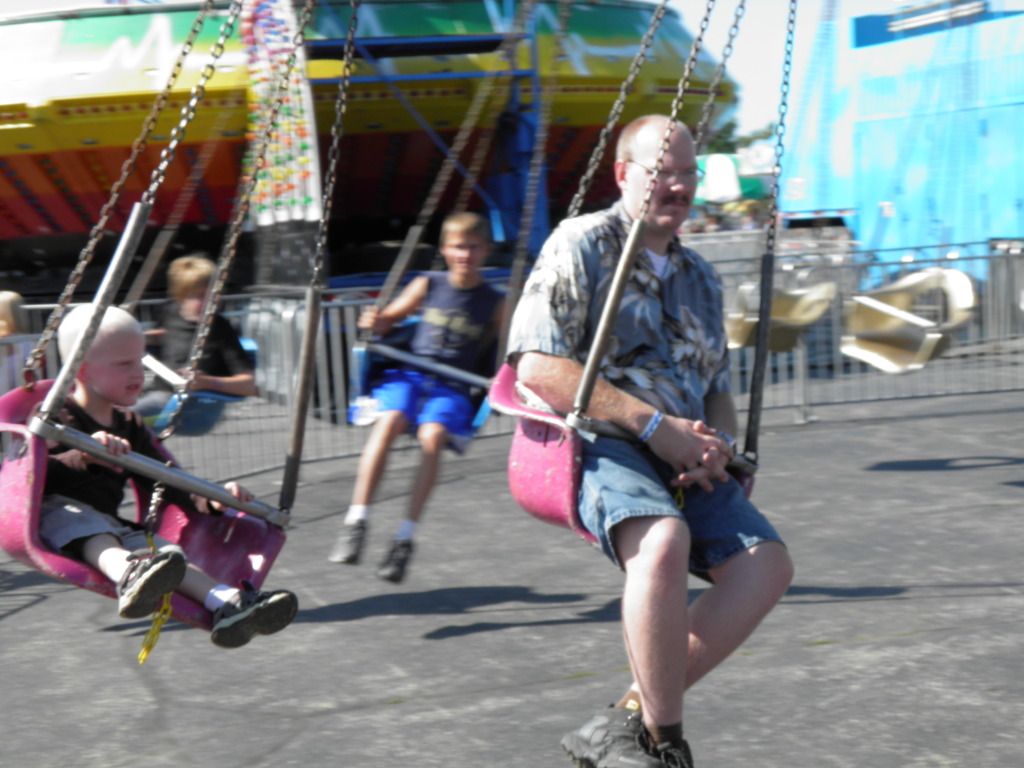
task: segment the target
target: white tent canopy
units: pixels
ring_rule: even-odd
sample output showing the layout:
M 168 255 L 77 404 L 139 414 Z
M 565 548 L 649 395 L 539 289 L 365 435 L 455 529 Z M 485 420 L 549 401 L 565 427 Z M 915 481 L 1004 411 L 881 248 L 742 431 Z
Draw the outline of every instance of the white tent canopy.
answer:
M 695 202 L 699 204 L 722 204 L 745 199 L 758 199 L 764 196 L 769 187 L 774 163 L 774 149 L 769 143 L 762 143 L 743 148 L 734 154 L 710 154 L 698 156 L 698 167 L 704 171 L 704 177 L 696 189 Z

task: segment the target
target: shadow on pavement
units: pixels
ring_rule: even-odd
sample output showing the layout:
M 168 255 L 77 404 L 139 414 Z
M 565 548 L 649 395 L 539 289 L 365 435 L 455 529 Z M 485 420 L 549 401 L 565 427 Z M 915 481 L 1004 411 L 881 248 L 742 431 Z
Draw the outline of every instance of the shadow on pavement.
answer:
M 971 470 L 1019 465 L 1024 463 L 1024 457 L 998 456 L 977 456 L 973 457 L 961 457 L 895 461 L 880 462 L 865 468 L 869 471 L 905 472 L 926 471 L 952 471 Z
M 474 586 L 470 587 L 455 587 L 408 593 L 404 592 L 364 597 L 350 602 L 338 603 L 308 610 L 301 611 L 295 621 L 306 622 L 327 622 L 352 621 L 370 617 L 405 615 L 441 615 L 465 613 L 474 609 L 503 603 L 516 602 L 531 604 L 554 604 L 578 602 L 586 598 L 584 594 L 570 593 L 546 595 L 535 593 L 531 588 L 520 586 Z

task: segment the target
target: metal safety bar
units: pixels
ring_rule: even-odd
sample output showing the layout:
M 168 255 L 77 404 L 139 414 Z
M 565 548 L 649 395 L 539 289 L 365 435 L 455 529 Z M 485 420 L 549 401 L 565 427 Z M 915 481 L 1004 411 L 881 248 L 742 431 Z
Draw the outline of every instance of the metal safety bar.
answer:
M 633 222 L 613 277 L 611 286 L 603 308 L 590 352 L 587 358 L 575 398 L 572 412 L 567 415 L 566 422 L 571 427 L 601 434 L 608 434 L 608 427 L 619 428 L 609 423 L 598 426 L 596 421 L 586 416 L 585 412 L 589 404 L 598 375 L 601 363 L 606 351 L 614 323 L 623 294 L 638 253 L 645 224 L 642 218 L 637 218 Z M 625 430 L 621 430 L 626 435 L 630 435 Z
M 368 343 L 365 348 L 367 352 L 380 355 L 439 375 L 445 378 L 463 382 L 484 389 L 489 388 L 491 380 L 455 367 L 429 360 L 407 352 L 379 343 Z
M 240 501 L 220 486 L 192 476 L 180 470 L 134 452 L 117 456 L 110 454 L 104 446 L 89 435 L 62 425 L 49 422 L 50 415 L 58 410 L 66 398 L 78 369 L 97 333 L 103 318 L 121 285 L 127 270 L 138 248 L 151 208 L 150 203 L 136 202 L 133 207 L 125 230 L 94 299 L 92 313 L 86 327 L 76 340 L 53 385 L 44 400 L 38 416 L 30 421 L 29 432 L 43 439 L 53 440 L 105 461 L 188 492 L 196 494 L 251 513 L 277 525 L 287 524 L 287 515 L 263 503 Z
M 28 428 L 31 433 L 45 440 L 53 440 L 104 461 L 165 484 L 249 513 L 283 528 L 289 521 L 288 514 L 257 500 L 247 501 L 239 500 L 224 488 L 214 483 L 192 476 L 184 471 L 143 455 L 132 452 L 121 455 L 113 455 L 100 443 L 87 434 L 69 427 L 48 422 L 38 417 L 33 417 Z
M 86 327 L 75 341 L 67 359 L 62 361 L 62 367 L 54 384 L 44 400 L 39 414 L 45 419 L 63 403 L 72 386 L 79 367 L 97 332 L 106 310 L 112 303 L 141 240 L 151 208 L 151 204 L 138 202 L 133 205 L 128 222 L 94 299 L 94 310 Z

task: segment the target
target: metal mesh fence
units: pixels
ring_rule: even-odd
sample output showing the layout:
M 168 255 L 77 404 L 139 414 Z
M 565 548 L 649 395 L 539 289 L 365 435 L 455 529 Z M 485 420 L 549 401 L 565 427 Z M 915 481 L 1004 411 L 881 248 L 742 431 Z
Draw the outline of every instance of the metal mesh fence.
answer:
M 790 409 L 797 420 L 811 418 L 815 406 L 1024 389 L 1024 255 L 978 243 L 912 249 L 895 262 L 879 263 L 878 254 L 855 250 L 847 240 L 787 241 L 779 247 L 777 290 L 796 293 L 827 282 L 835 284 L 835 295 L 820 318 L 800 330 L 791 348 L 770 354 L 764 401 L 766 410 Z M 172 436 L 167 444 L 185 468 L 215 481 L 283 467 L 289 432 L 304 311 L 302 299 L 294 295 L 227 296 L 223 312 L 255 349 L 259 397 L 229 404 L 211 431 L 197 437 Z M 928 269 L 954 270 L 968 276 L 974 299 L 971 309 L 954 327 L 943 328 L 951 312 L 948 296 L 935 289 L 917 291 L 907 314 L 918 318 L 906 327 L 942 328 L 942 353 L 903 374 L 886 373 L 845 353 L 853 309 L 860 301 Z M 313 396 L 307 419 L 303 458 L 307 462 L 360 453 L 366 429 L 345 424 L 350 391 L 348 354 L 354 340 L 353 320 L 359 307 L 371 300 L 367 294 L 353 291 L 326 296 L 318 344 Z M 709 254 L 722 278 L 728 310 L 736 313 L 741 293 L 756 294 L 761 233 L 725 233 L 715 239 L 693 239 L 692 246 Z M 754 356 L 751 346 L 732 349 L 733 388 L 741 415 L 747 407 L 747 385 Z M 493 413 L 477 435 L 504 434 L 512 429 L 511 419 Z M 30 336 L 0 339 L 0 361 L 15 356 Z M 144 324 L 155 325 L 162 302 L 147 302 L 138 309 Z M 27 307 L 35 329 L 41 326 L 51 307 L 36 305 Z M 46 357 L 47 375 L 54 375 L 59 360 L 53 347 Z M 402 444 L 416 445 L 412 437 Z

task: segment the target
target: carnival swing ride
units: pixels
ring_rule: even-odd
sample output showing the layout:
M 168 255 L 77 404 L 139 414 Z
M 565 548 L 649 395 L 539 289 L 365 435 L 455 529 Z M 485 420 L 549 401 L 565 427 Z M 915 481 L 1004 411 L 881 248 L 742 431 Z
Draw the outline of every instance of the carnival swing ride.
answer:
M 360 217 L 358 196 L 335 185 L 343 181 L 350 186 L 361 178 L 357 164 L 375 153 L 361 151 L 380 138 L 371 134 L 366 146 L 352 141 L 345 152 L 341 144 L 342 124 L 347 105 L 358 92 L 354 86 L 364 86 L 361 97 L 383 82 L 392 98 L 380 107 L 395 108 L 394 76 L 383 77 L 379 68 L 362 82 L 356 74 L 355 55 L 372 63 L 374 50 L 379 54 L 395 48 L 396 42 L 378 38 L 362 43 L 355 36 L 360 0 L 348 2 L 347 33 L 338 62 L 338 41 L 330 35 L 315 36 L 308 49 L 315 51 L 319 40 L 321 52 L 310 56 L 310 81 L 321 87 L 327 82 L 338 85 L 323 192 L 317 212 L 315 245 L 308 269 L 306 325 L 299 365 L 298 392 L 280 502 L 276 508 L 259 502 L 239 502 L 216 485 L 178 469 L 169 453 L 165 464 L 134 454 L 112 458 L 91 438 L 55 423 L 52 415 L 69 390 L 77 368 L 95 333 L 105 308 L 111 305 L 138 247 L 156 199 L 187 128 L 197 115 L 209 80 L 242 11 L 243 2 L 232 2 L 212 47 L 210 57 L 181 112 L 179 120 L 157 162 L 153 163 L 149 183 L 126 219 L 124 231 L 94 299 L 95 309 L 88 327 L 54 381 L 37 381 L 36 371 L 42 355 L 89 264 L 115 211 L 118 199 L 143 156 L 161 110 L 168 102 L 182 62 L 198 37 L 204 19 L 217 3 L 207 0 L 202 5 L 166 85 L 157 98 L 142 130 L 121 170 L 121 174 L 89 235 L 69 280 L 26 367 L 26 386 L 0 399 L 0 419 L 8 447 L 0 474 L 0 545 L 11 554 L 43 572 L 74 585 L 113 596 L 112 585 L 97 572 L 79 562 L 47 550 L 39 540 L 37 528 L 46 461 L 46 440 L 52 440 L 103 458 L 157 483 L 152 494 L 138 492 L 139 519 L 166 538 L 182 545 L 188 557 L 224 583 L 234 583 L 244 578 L 259 587 L 285 542 L 284 526 L 288 522 L 301 460 L 303 432 L 313 366 L 315 338 L 320 324 L 320 297 L 325 284 L 327 235 L 334 199 L 346 202 L 340 218 Z M 414 225 L 406 231 L 405 252 L 413 253 L 437 209 L 456 196 L 445 188 L 454 168 L 467 180 L 457 195 L 460 205 L 468 205 L 474 196 L 482 203 L 501 238 L 517 243 L 509 289 L 509 313 L 528 265 L 529 252 L 546 230 L 546 213 L 573 191 L 572 200 L 568 207 L 571 216 L 579 212 L 597 171 L 605 147 L 622 117 L 651 111 L 650 105 L 659 103 L 665 89 L 661 84 L 666 67 L 671 68 L 672 56 L 655 56 L 659 69 L 646 83 L 638 78 L 646 58 L 659 43 L 655 33 L 666 14 L 666 0 L 655 4 L 607 3 L 634 16 L 641 9 L 654 11 L 645 25 L 638 52 L 634 41 L 629 50 L 633 53 L 626 78 L 618 78 L 613 89 L 606 81 L 590 90 L 564 76 L 573 72 L 567 62 L 573 55 L 562 48 L 568 34 L 570 17 L 573 30 L 593 19 L 588 5 L 559 0 L 553 13 L 549 3 L 523 2 L 516 22 L 501 35 L 485 35 L 466 42 L 469 51 L 484 51 L 480 58 L 488 64 L 478 78 L 485 84 L 475 90 L 476 99 L 467 111 L 451 149 L 445 148 L 438 162 L 442 164 L 432 189 Z M 307 0 L 300 15 L 284 66 L 280 67 L 272 101 L 258 139 L 250 148 L 243 183 L 230 216 L 216 280 L 210 290 L 203 318 L 177 408 L 168 419 L 170 432 L 189 398 L 189 387 L 212 315 L 236 252 L 241 231 L 263 167 L 289 79 L 303 46 L 305 32 L 314 16 L 314 0 Z M 487 377 L 477 377 L 473 384 L 482 390 L 491 385 L 490 400 L 496 409 L 519 416 L 516 445 L 526 439 L 528 459 L 535 464 L 545 461 L 540 447 L 551 441 L 533 434 L 538 423 L 542 430 L 553 429 L 571 437 L 565 444 L 572 445 L 573 425 L 584 424 L 588 394 L 585 377 L 574 413 L 566 419 L 525 411 L 514 396 L 514 387 L 509 384 L 509 369 L 503 368 L 492 386 Z M 235 514 L 211 517 L 190 515 L 186 510 L 161 502 L 161 486 L 168 485 L 214 500 L 239 511 Z M 600 93 L 619 90 L 611 111 L 602 126 L 571 124 L 567 116 L 575 111 L 571 94 L 580 89 L 588 94 L 586 103 L 593 109 L 592 89 Z M 709 0 L 707 12 L 686 59 L 686 69 L 673 90 L 671 117 L 683 117 L 682 102 L 698 64 L 703 34 L 715 1 Z M 500 164 L 515 147 L 523 148 L 521 132 L 514 131 L 511 145 L 506 124 L 509 114 L 528 115 L 530 159 L 528 172 L 521 164 L 510 172 Z M 557 78 L 542 82 L 537 42 L 538 18 L 546 14 L 551 24 L 548 65 L 570 82 L 553 85 Z M 700 120 L 700 135 L 707 127 L 715 101 L 730 100 L 728 81 L 724 79 L 724 61 L 706 87 L 697 89 L 708 95 Z M 765 344 L 760 341 L 747 430 L 746 454 L 756 463 L 758 367 L 763 375 Z M 176 618 L 198 626 L 209 626 L 209 615 L 203 607 L 177 595 L 168 603 Z M 510 461 L 510 481 L 515 496 L 528 510 L 544 518 L 516 490 L 531 483 L 529 471 L 524 475 L 515 446 Z M 766 303 L 770 301 L 772 243 L 774 231 L 770 229 L 767 249 L 762 267 L 762 280 L 761 317 L 766 317 Z M 408 264 L 407 254 L 402 255 L 385 285 L 384 300 L 402 278 Z M 253 206 L 256 217 L 273 218 L 274 209 L 288 206 L 263 197 Z M 563 484 L 547 497 L 565 499 L 566 488 L 571 488 L 574 458 L 569 457 L 570 474 L 555 483 Z M 331 2 L 320 9 L 320 27 L 324 19 L 337 21 L 341 10 Z M 777 139 L 776 157 L 781 156 L 786 89 L 784 85 Z M 572 512 L 565 508 L 548 519 L 573 528 Z M 421 39 L 418 54 L 436 52 L 439 41 Z M 532 98 L 525 100 L 516 85 L 522 78 L 532 83 Z M 624 255 L 619 273 L 627 276 L 636 248 Z M 479 184 L 487 165 L 506 171 L 491 174 L 490 185 Z M 437 147 L 437 131 L 424 130 L 419 142 L 428 141 Z M 795 0 L 791 0 L 790 34 L 787 40 L 787 68 L 791 46 Z M 670 29 L 663 44 L 667 52 L 679 47 Z M 327 78 L 313 77 L 318 62 L 333 73 Z M 743 12 L 742 0 L 737 7 L 730 43 Z M 472 156 L 468 171 L 458 160 L 464 150 Z M 371 352 L 387 355 L 386 344 L 370 344 Z M 523 70 L 509 64 L 524 58 L 533 62 Z M 200 166 L 196 176 L 201 187 L 208 169 Z M 605 312 L 614 314 L 617 298 L 613 294 Z M 549 478 L 534 487 L 551 491 L 553 487 Z M 502 72 L 507 81 L 495 87 L 498 77 L 490 71 Z M 640 97 L 627 107 L 627 95 L 638 92 Z M 363 112 L 361 130 L 366 133 L 369 116 Z M 609 193 L 598 190 L 594 197 L 605 202 Z M 422 167 L 426 153 L 420 151 L 416 167 Z M 767 323 L 760 323 L 759 333 L 767 333 Z M 380 154 L 376 154 L 374 166 L 380 167 Z M 438 73 L 430 73 L 418 79 L 437 77 Z M 442 44 L 450 48 L 452 39 L 445 39 Z M 497 151 L 491 148 L 492 139 L 499 145 Z M 584 156 L 581 151 L 584 147 L 592 150 Z M 459 7 L 476 4 L 459 2 Z M 519 45 L 526 39 L 532 46 Z M 578 180 L 574 191 L 570 182 Z M 10 201 L 0 198 L 0 206 Z M 596 352 L 590 360 L 600 359 Z M 404 361 L 419 365 L 421 361 Z
M 689 77 L 715 2 L 710 1 L 673 100 L 665 135 L 645 193 L 640 215 L 635 219 L 614 274 L 570 413 L 562 415 L 526 402 L 516 385 L 516 369 L 505 363 L 496 376 L 489 395 L 494 409 L 518 418 L 509 454 L 508 477 L 511 495 L 527 512 L 543 521 L 570 529 L 592 544 L 595 540 L 579 519 L 577 504 L 582 464 L 582 448 L 578 429 L 634 441 L 635 437 L 612 424 L 589 418 L 586 412 L 598 374 L 599 366 L 607 348 L 616 314 L 640 246 L 644 215 L 650 206 L 656 180 L 687 89 Z M 790 0 L 778 124 L 776 128 L 775 167 L 765 251 L 761 260 L 761 290 L 755 359 L 750 386 L 750 403 L 743 451 L 735 457 L 728 470 L 738 479 L 748 496 L 752 492 L 758 457 L 757 449 L 763 387 L 768 351 L 776 233 L 779 165 L 783 150 L 797 0 Z M 744 0 L 739 0 L 727 46 L 728 52 L 744 10 Z M 695 145 L 700 146 L 706 124 L 703 119 L 695 137 Z
M 24 370 L 25 385 L 0 398 L 0 426 L 6 447 L 0 474 L 0 544 L 8 553 L 51 577 L 113 597 L 113 584 L 91 566 L 49 550 L 39 539 L 38 524 L 46 472 L 48 439 L 155 481 L 152 490 L 135 485 L 138 519 L 148 530 L 182 547 L 188 560 L 222 583 L 235 584 L 247 581 L 256 587 L 262 584 L 283 546 L 295 492 L 301 455 L 311 369 L 310 337 L 316 334 L 326 246 L 326 225 L 322 223 L 311 265 L 312 279 L 307 292 L 308 318 L 299 370 L 297 399 L 279 506 L 236 499 L 223 488 L 182 471 L 165 449 L 165 464 L 133 452 L 112 457 L 96 439 L 58 423 L 53 416 L 68 394 L 77 370 L 121 284 L 167 168 L 203 98 L 205 85 L 241 13 L 242 3 L 235 3 L 223 23 L 204 69 L 140 200 L 134 204 L 129 221 L 94 299 L 89 322 L 53 381 L 36 381 L 40 358 L 58 325 L 101 234 L 102 222 L 98 225 Z M 188 400 L 190 387 L 230 265 L 259 172 L 263 167 L 283 95 L 315 3 L 311 0 L 304 6 L 291 51 L 282 66 L 270 115 L 252 153 L 251 172 L 243 182 L 216 279 L 210 289 L 203 320 L 195 339 L 184 386 L 179 390 L 178 412 L 171 415 L 163 437 L 173 431 L 175 419 Z M 167 596 L 140 653 L 140 664 L 148 656 L 163 622 L 170 616 L 208 629 L 212 617 L 203 606 L 182 595 Z M 161 500 L 166 485 L 222 503 L 229 511 L 223 515 L 207 516 Z M 339 84 L 331 146 L 333 158 L 341 135 L 348 82 L 344 77 Z M 324 189 L 324 210 L 330 211 L 334 174 L 329 173 Z M 163 106 L 180 66 L 152 108 L 154 116 Z M 357 16 L 353 11 L 349 29 L 348 60 L 351 54 Z M 143 146 L 155 120 L 149 119 L 136 146 Z M 116 184 L 105 212 L 112 208 L 122 188 Z M 199 26 L 212 3 L 204 4 L 193 30 Z M 137 152 L 124 167 L 124 178 L 130 173 Z M 190 37 L 180 56 L 185 56 L 193 41 Z

